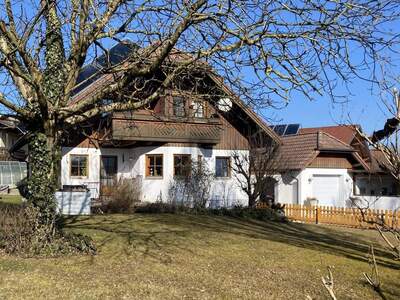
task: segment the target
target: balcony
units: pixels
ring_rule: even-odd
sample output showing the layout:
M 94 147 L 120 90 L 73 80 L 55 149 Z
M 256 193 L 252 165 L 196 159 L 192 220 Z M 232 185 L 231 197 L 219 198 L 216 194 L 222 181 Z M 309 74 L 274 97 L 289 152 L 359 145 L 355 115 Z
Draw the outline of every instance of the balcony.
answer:
M 211 144 L 215 144 L 220 141 L 222 129 L 222 124 L 219 118 L 198 119 L 196 118 L 171 118 L 155 116 L 148 114 L 115 114 L 112 119 L 112 139 L 122 141 L 143 141 L 166 142 L 198 143 Z

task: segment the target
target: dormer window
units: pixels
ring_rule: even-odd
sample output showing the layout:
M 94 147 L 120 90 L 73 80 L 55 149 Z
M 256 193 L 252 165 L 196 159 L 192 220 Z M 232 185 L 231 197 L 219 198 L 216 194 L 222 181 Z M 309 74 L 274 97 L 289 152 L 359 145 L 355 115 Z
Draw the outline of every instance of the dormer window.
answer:
M 173 115 L 176 117 L 185 117 L 186 113 L 185 112 L 185 102 L 184 98 L 179 96 L 175 96 L 174 98 L 173 96 Z

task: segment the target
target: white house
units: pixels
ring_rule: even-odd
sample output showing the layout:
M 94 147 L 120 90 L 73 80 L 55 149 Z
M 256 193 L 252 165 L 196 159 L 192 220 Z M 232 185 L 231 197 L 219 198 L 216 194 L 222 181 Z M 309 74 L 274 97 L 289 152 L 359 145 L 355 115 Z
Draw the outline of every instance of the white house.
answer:
M 281 142 L 280 137 L 260 118 L 223 84 L 219 77 L 210 72 L 203 74 L 204 82 L 194 88 L 195 82 L 178 83 L 176 88 L 168 90 L 165 95 L 154 101 L 147 107 L 139 110 L 118 112 L 102 116 L 71 132 L 68 140 L 62 150 L 61 181 L 63 187 L 84 185 L 89 189 L 91 199 L 101 198 L 107 186 L 116 178 L 132 179 L 136 184 L 140 183 L 141 200 L 149 202 L 168 201 L 170 185 L 173 181 L 185 175 L 185 166 L 201 160 L 213 174 L 214 178 L 212 183 L 208 205 L 215 207 L 224 206 L 231 206 L 236 204 L 247 205 L 248 201 L 247 196 L 240 187 L 231 167 L 233 155 L 249 153 L 249 136 L 255 133 L 263 135 L 265 140 L 274 140 L 277 144 Z M 83 69 L 75 94 L 70 102 L 74 103 L 79 102 L 109 84 L 108 78 L 98 71 L 99 67 L 89 66 Z M 90 202 L 85 198 L 80 198 L 81 205 L 71 204 L 69 199 L 59 198 L 63 212 L 69 214 L 87 213 Z M 122 43 L 110 50 L 110 56 L 115 51 L 121 54 Z
M 394 178 L 380 167 L 381 162 L 376 151 L 371 151 L 366 143 L 358 133 L 355 126 L 330 126 L 332 127 L 302 128 L 297 135 L 282 136 L 282 169 L 286 170 L 280 177 L 275 187 L 275 200 L 280 203 L 303 204 L 316 204 L 324 206 L 349 207 L 354 206 L 354 200 L 361 206 L 379 209 L 399 209 L 400 203 L 398 184 Z

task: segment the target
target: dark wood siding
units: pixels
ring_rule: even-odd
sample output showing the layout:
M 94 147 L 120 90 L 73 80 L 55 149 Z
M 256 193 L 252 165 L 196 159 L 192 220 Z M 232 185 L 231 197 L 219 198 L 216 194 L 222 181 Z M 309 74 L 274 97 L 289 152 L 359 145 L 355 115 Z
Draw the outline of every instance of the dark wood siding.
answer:
M 319 155 L 321 156 L 316 157 L 313 161 L 308 167 L 319 168 L 329 168 L 348 169 L 352 169 L 352 164 L 346 157 L 328 156 L 323 156 Z

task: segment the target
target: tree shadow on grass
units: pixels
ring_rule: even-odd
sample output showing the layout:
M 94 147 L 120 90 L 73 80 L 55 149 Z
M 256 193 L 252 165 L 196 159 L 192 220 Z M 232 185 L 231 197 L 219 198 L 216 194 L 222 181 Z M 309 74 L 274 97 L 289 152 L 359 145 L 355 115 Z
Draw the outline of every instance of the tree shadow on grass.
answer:
M 349 231 L 338 230 L 333 227 L 297 223 L 265 222 L 252 219 L 244 219 L 228 217 L 215 217 L 193 216 L 191 217 L 178 219 L 182 226 L 206 228 L 214 232 L 223 232 L 252 238 L 284 243 L 290 245 L 323 252 L 365 262 L 367 261 L 366 256 L 368 252 L 370 243 L 373 243 L 376 249 L 375 252 L 378 264 L 395 269 L 400 269 L 400 265 L 395 263 L 392 259 L 392 255 L 387 251 L 383 249 L 382 245 L 366 236 L 360 236 L 357 229 L 353 229 L 354 235 Z M 167 218 L 160 218 L 155 222 L 163 222 L 168 225 L 176 224 L 175 222 L 171 224 L 171 220 Z
M 255 239 L 268 240 L 283 243 L 294 246 L 323 252 L 365 262 L 369 244 L 374 243 L 376 248 L 375 252 L 378 264 L 394 269 L 400 269 L 400 265 L 391 260 L 391 254 L 384 250 L 381 245 L 365 236 L 360 235 L 358 231 L 346 231 L 338 230 L 333 227 L 295 223 L 266 222 L 250 219 L 242 219 L 229 217 L 189 215 L 150 214 L 152 215 L 135 214 L 121 216 L 109 215 L 90 217 L 84 217 L 66 222 L 67 227 L 76 230 L 93 231 L 101 235 L 97 242 L 98 249 L 101 251 L 114 243 L 113 250 L 115 255 L 139 255 L 156 259 L 164 263 L 171 262 L 171 256 L 177 250 L 191 251 L 186 239 L 193 238 L 193 233 L 206 234 L 207 231 L 218 233 L 225 233 Z M 119 249 L 114 249 L 118 243 Z
M 65 219 L 66 228 L 79 231 L 84 234 L 97 235 L 96 244 L 98 251 L 110 257 L 131 257 L 133 256 L 153 259 L 165 264 L 172 262 L 171 256 L 177 249 L 192 252 L 190 248 L 184 246 L 184 240 L 190 234 L 190 230 L 186 229 L 174 229 L 169 226 L 155 226 L 153 220 L 147 223 L 147 219 L 138 218 L 136 213 L 135 215 L 107 215 L 91 217 L 85 217 Z

